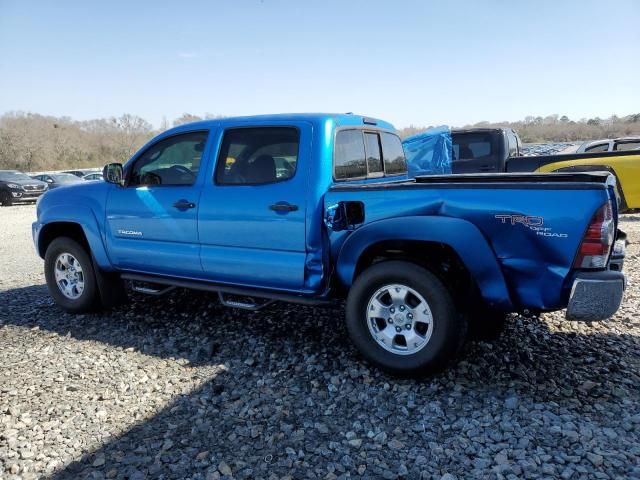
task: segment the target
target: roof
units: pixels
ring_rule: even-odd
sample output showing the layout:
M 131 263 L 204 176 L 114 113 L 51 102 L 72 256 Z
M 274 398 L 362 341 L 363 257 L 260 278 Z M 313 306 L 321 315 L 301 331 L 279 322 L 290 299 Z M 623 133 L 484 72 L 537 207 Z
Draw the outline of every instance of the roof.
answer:
M 180 131 L 185 129 L 223 127 L 230 125 L 259 123 L 263 124 L 271 122 L 284 122 L 291 121 L 306 122 L 318 124 L 331 120 L 338 126 L 351 125 L 368 125 L 375 126 L 386 129 L 395 130 L 392 124 L 376 118 L 348 113 L 283 113 L 281 114 L 275 114 L 248 116 L 228 117 L 198 121 L 181 125 L 168 130 L 168 132 Z
M 452 129 L 452 134 L 461 133 L 473 133 L 490 132 L 494 132 L 498 131 L 499 132 L 511 130 L 509 131 L 516 131 L 510 127 L 478 127 L 476 128 L 472 127 L 470 128 Z
M 632 136 L 628 137 L 622 137 L 603 139 L 584 141 L 583 145 L 595 143 L 605 142 L 609 142 L 614 141 L 614 142 L 621 141 L 636 141 L 640 140 L 640 136 Z

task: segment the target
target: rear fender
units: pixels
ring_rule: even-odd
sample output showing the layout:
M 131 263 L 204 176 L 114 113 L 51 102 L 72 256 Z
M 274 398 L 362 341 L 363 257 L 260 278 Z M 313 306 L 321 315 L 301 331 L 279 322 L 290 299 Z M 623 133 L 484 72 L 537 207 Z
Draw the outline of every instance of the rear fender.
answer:
M 347 238 L 340 251 L 337 263 L 337 275 L 342 284 L 348 288 L 352 285 L 358 260 L 368 247 L 380 242 L 397 240 L 434 242 L 448 245 L 456 252 L 474 279 L 482 296 L 490 306 L 508 311 L 513 307 L 504 277 L 493 251 L 479 230 L 470 222 L 460 219 L 445 217 L 421 216 L 409 216 L 376 221 L 358 229 Z
M 80 226 L 89 245 L 89 247 L 97 264 L 100 268 L 108 271 L 113 269 L 105 248 L 97 219 L 93 211 L 89 207 L 78 205 L 57 205 L 41 212 L 38 225 L 34 227 L 34 236 L 39 254 L 44 257 L 44 252 L 40 241 L 47 230 L 57 223 L 64 222 L 74 223 Z

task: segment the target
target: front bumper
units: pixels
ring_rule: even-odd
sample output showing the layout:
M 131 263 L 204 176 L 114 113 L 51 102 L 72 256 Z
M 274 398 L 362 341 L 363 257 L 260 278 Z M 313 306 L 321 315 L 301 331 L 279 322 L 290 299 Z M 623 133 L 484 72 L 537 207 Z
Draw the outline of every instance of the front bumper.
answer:
M 582 272 L 578 274 L 574 281 L 571 291 L 566 313 L 567 320 L 593 321 L 604 320 L 614 315 L 620 306 L 626 285 L 625 275 L 620 271 L 607 270 L 598 272 Z
M 19 202 L 22 201 L 29 201 L 36 200 L 48 190 L 27 191 L 11 189 L 10 192 L 12 196 L 13 201 Z

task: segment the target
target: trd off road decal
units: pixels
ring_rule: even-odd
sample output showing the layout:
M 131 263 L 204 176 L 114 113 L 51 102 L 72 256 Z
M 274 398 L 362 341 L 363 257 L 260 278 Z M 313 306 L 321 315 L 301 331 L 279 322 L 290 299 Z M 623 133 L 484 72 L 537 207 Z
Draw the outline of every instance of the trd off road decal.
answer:
M 519 224 L 533 231 L 539 236 L 561 238 L 568 238 L 568 234 L 555 232 L 551 227 L 544 226 L 544 217 L 538 216 L 529 216 L 505 214 L 497 214 L 494 218 L 501 220 L 501 224 L 515 225 Z

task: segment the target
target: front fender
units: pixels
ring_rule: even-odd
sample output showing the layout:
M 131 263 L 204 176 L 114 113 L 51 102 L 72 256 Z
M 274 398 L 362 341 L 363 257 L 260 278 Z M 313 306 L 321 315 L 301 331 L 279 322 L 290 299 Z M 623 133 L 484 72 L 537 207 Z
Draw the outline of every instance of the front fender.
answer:
M 339 280 L 348 288 L 352 285 L 358 260 L 368 247 L 382 241 L 402 240 L 435 242 L 448 245 L 456 252 L 474 279 L 482 296 L 488 304 L 506 311 L 513 307 L 504 277 L 493 251 L 480 231 L 470 222 L 456 218 L 428 216 L 408 216 L 376 221 L 358 229 L 346 239 L 339 253 L 336 268 Z
M 86 238 L 92 253 L 99 267 L 108 271 L 113 269 L 105 248 L 98 221 L 92 209 L 86 206 L 65 204 L 57 204 L 39 212 L 38 221 L 33 224 L 33 235 L 37 250 L 42 256 L 45 252 L 40 252 L 39 246 L 41 237 L 48 227 L 55 223 L 62 222 L 66 222 L 78 224 L 82 229 Z

